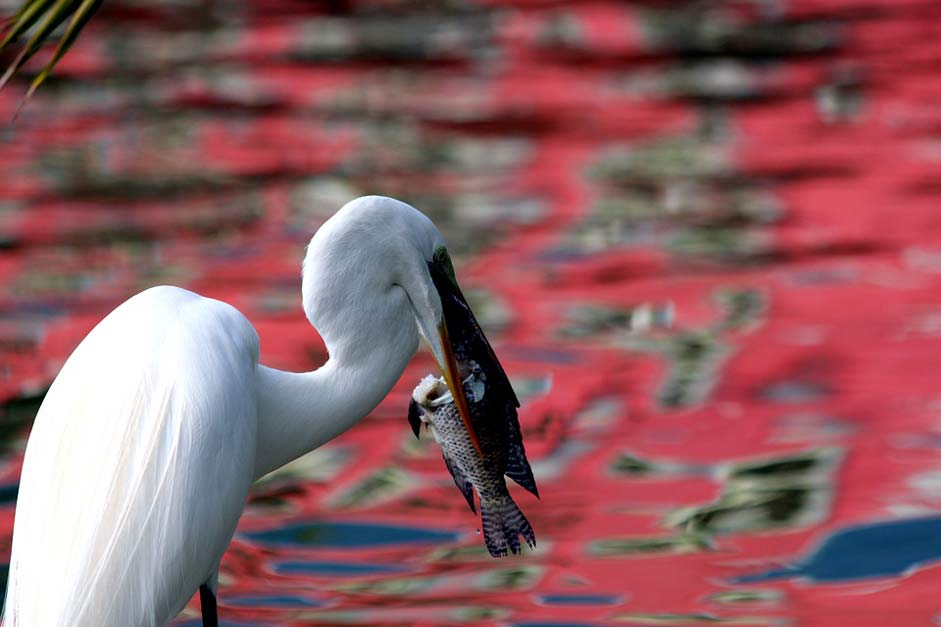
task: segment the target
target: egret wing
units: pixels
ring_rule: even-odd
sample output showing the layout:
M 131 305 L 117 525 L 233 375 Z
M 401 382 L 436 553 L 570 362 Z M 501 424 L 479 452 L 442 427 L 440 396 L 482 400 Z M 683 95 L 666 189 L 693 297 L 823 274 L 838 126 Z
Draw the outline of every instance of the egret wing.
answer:
M 254 369 L 257 358 L 257 336 L 249 323 L 232 307 L 174 288 L 154 288 L 129 300 L 102 321 L 70 356 L 43 402 L 27 446 L 17 507 L 4 625 L 116 626 L 161 624 L 170 620 L 213 572 L 234 531 L 252 477 L 255 428 Z

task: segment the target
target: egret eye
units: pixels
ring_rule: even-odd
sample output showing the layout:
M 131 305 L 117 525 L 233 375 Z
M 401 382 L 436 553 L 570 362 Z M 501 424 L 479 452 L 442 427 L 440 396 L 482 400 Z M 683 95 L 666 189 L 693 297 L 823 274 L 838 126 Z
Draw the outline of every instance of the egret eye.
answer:
M 457 281 L 452 262 L 445 246 L 439 246 L 435 251 L 433 257 L 433 262 L 441 268 L 452 283 L 457 287 Z

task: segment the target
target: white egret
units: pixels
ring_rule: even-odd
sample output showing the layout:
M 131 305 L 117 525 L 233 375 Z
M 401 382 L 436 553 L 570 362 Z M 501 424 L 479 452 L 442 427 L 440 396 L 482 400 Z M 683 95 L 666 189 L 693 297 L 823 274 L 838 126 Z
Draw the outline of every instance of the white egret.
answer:
M 442 297 L 461 298 L 442 235 L 428 218 L 406 203 L 383 197 L 364 197 L 348 203 L 315 232 L 303 263 L 302 307 L 328 347 L 329 360 L 315 372 L 291 374 L 258 364 L 259 338 L 249 321 L 232 306 L 174 287 L 155 287 L 130 298 L 101 321 L 72 353 L 50 388 L 38 413 L 26 448 L 16 512 L 4 621 L 6 627 L 159 626 L 173 619 L 198 588 L 205 625 L 217 625 L 215 594 L 219 562 L 234 532 L 252 481 L 343 433 L 372 410 L 391 389 L 417 348 L 420 334 L 427 341 L 472 433 L 464 392 L 447 330 L 479 333 L 469 309 L 461 316 L 443 313 Z

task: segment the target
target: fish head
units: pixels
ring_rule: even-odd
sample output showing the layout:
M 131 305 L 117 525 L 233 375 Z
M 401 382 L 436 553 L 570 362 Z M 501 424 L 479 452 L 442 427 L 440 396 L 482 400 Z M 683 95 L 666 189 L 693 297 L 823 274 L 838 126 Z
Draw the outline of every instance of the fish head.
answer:
M 414 435 L 419 438 L 421 424 L 430 422 L 430 416 L 433 412 L 433 406 L 439 402 L 445 397 L 450 397 L 450 391 L 444 379 L 429 374 L 422 379 L 413 391 L 409 407 L 408 419 Z

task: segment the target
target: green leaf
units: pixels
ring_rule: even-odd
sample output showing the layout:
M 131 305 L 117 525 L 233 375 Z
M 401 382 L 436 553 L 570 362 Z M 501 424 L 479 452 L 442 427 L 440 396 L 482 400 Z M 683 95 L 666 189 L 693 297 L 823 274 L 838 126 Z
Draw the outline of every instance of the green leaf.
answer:
M 25 0 L 24 2 L 13 16 L 2 20 L 5 24 L 5 27 L 21 19 L 23 15 L 35 5 L 40 4 L 50 4 L 52 0 Z
M 14 16 L 10 18 L 7 32 L 0 44 L 0 49 L 2 49 L 17 38 L 32 26 L 54 2 L 54 0 L 30 0 L 23 4 Z
M 43 20 L 22 51 L 17 57 L 0 80 L 0 89 L 4 86 L 12 76 L 18 70 L 34 55 L 56 27 L 60 24 L 73 12 L 78 0 L 56 0 L 54 4 L 45 14 Z
M 51 59 L 40 73 L 34 78 L 26 95 L 25 100 L 29 99 L 35 91 L 49 76 L 53 68 L 75 41 L 79 33 L 100 5 L 103 0 L 83 0 L 73 17 L 65 33 L 59 43 Z

